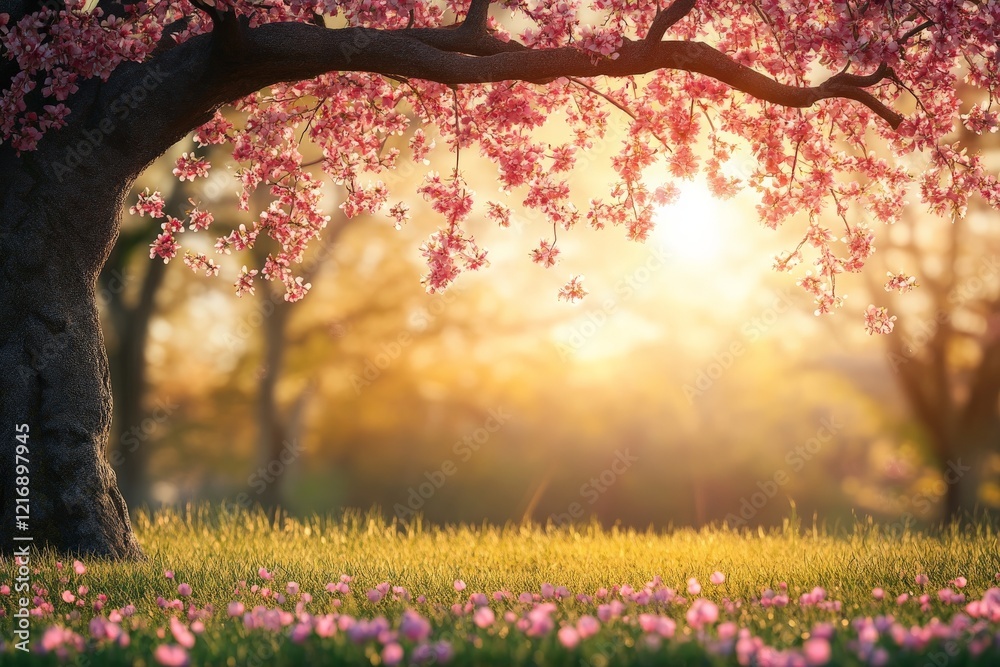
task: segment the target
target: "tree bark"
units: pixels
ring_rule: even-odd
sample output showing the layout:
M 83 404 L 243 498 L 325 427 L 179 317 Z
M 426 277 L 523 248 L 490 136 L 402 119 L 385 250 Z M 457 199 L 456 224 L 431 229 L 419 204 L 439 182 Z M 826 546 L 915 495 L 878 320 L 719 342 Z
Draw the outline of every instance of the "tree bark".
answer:
M 122 195 L 132 181 L 124 181 L 95 192 L 85 172 L 69 186 L 44 178 L 36 165 L 52 153 L 18 157 L 4 147 L 0 152 L 0 289 L 0 367 L 6 372 L 0 394 L 0 553 L 10 553 L 20 544 L 14 537 L 30 538 L 35 546 L 51 546 L 65 552 L 138 559 L 142 555 L 131 529 L 127 509 L 104 454 L 111 423 L 112 400 L 108 364 L 99 324 L 95 291 L 97 275 L 115 238 Z M 16 427 L 28 425 L 27 481 L 16 467 Z M 26 486 L 29 511 L 22 524 L 17 500 Z

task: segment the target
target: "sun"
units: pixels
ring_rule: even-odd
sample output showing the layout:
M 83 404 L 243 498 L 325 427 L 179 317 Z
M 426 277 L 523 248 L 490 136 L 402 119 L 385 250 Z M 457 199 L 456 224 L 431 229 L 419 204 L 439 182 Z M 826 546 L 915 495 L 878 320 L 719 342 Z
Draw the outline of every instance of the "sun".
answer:
M 655 228 L 654 235 L 669 250 L 676 260 L 691 263 L 706 263 L 720 258 L 724 252 L 723 217 L 723 208 L 721 204 L 701 182 L 686 184 L 677 200 L 671 204 L 659 207 L 654 214 Z

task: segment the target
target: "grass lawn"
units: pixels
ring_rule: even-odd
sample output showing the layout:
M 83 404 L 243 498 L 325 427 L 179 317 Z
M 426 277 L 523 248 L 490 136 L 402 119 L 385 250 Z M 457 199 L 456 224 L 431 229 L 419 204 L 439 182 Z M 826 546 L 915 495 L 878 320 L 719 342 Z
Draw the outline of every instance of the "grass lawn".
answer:
M 719 529 L 664 532 L 526 527 L 399 527 L 372 514 L 285 522 L 279 529 L 259 515 L 200 508 L 186 514 L 162 513 L 139 519 L 136 529 L 149 561 L 137 564 L 63 560 L 42 553 L 31 558 L 30 654 L 16 649 L 13 622 L 19 606 L 14 562 L 0 566 L 0 664 L 158 665 L 523 664 L 572 665 L 760 664 L 765 665 L 850 664 L 933 665 L 1000 664 L 1000 590 L 993 589 L 1000 564 L 996 530 L 986 525 L 928 535 L 907 531 L 892 536 L 870 523 L 832 532 L 798 527 L 793 521 L 781 531 L 744 533 Z M 713 573 L 724 574 L 724 582 L 713 583 Z

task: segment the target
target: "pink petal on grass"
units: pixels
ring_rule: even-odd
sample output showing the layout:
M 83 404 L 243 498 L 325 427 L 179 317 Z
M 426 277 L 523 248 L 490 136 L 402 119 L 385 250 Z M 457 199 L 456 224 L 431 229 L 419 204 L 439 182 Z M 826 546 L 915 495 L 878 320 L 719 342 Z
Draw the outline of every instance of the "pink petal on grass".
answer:
M 170 622 L 170 627 L 171 633 L 176 641 L 185 648 L 189 649 L 193 647 L 195 642 L 195 637 L 186 626 L 175 617 L 171 617 Z
M 402 662 L 404 655 L 404 651 L 400 644 L 393 642 L 385 646 L 382 651 L 381 656 L 383 664 L 393 666 Z
M 719 619 L 719 611 L 717 606 L 709 600 L 702 598 L 698 598 L 692 604 L 686 614 L 688 625 L 695 629 L 699 629 L 704 626 L 713 624 Z
M 813 667 L 817 667 L 829 663 L 831 656 L 831 647 L 828 640 L 820 638 L 811 638 L 804 643 L 803 648 L 803 653 L 807 664 Z
M 460 592 L 464 591 L 466 588 L 466 583 L 460 579 L 455 580 L 453 585 L 455 591 Z
M 183 667 L 189 663 L 189 658 L 185 649 L 179 646 L 171 644 L 159 645 L 154 652 L 154 657 L 157 662 L 166 667 Z
M 566 648 L 572 650 L 579 644 L 581 638 L 577 630 L 571 626 L 563 626 L 558 632 L 558 641 Z
M 716 571 L 711 574 L 710 578 L 710 582 L 715 585 L 720 585 L 725 582 L 726 578 L 725 574 L 719 571 Z
M 480 607 L 474 613 L 473 618 L 475 625 L 480 628 L 484 629 L 492 625 L 495 621 L 495 613 L 488 607 Z
M 585 639 L 596 634 L 600 631 L 601 625 L 600 621 L 591 615 L 583 615 L 577 622 L 576 628 L 582 639 Z

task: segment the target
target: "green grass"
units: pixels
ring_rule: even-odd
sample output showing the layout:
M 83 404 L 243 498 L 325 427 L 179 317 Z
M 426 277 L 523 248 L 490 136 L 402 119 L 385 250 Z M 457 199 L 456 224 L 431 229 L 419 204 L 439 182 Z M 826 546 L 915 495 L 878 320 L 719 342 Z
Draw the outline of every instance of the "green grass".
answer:
M 509 609 L 521 617 L 533 606 L 516 600 L 521 591 L 539 592 L 544 582 L 592 595 L 600 588 L 627 584 L 638 590 L 656 575 L 685 598 L 688 577 L 697 577 L 704 587 L 702 595 L 724 606 L 727 599 L 741 606 L 720 615 L 778 649 L 799 647 L 817 622 L 830 622 L 838 629 L 831 643 L 835 664 L 864 664 L 852 649 L 851 619 L 890 614 L 904 627 L 925 626 L 933 616 L 947 622 L 965 606 L 938 602 L 936 592 L 960 574 L 970 582 L 962 592 L 971 600 L 980 599 L 1000 569 L 996 530 L 987 525 L 945 529 L 931 535 L 908 531 L 891 536 L 868 522 L 841 531 L 803 530 L 792 520 L 783 530 L 750 533 L 716 529 L 663 532 L 531 527 L 406 527 L 387 523 L 376 515 L 349 514 L 340 519 L 317 518 L 274 525 L 261 515 L 200 508 L 181 514 L 166 512 L 137 520 L 136 531 L 149 560 L 138 564 L 86 561 L 87 573 L 75 575 L 70 557 L 58 571 L 53 553 L 34 556 L 32 582 L 48 591 L 41 596 L 54 606 L 54 612 L 32 620 L 32 653 L 13 650 L 11 621 L 18 595 L 2 595 L 2 664 L 57 664 L 64 660 L 52 653 L 44 655 L 33 646 L 52 624 L 64 625 L 84 637 L 84 652 L 68 649 L 64 661 L 83 665 L 152 664 L 155 647 L 173 641 L 168 628 L 164 640 L 156 634 L 176 612 L 158 608 L 157 598 L 175 599 L 179 582 L 189 583 L 194 591 L 184 604 L 213 610 L 189 655 L 194 665 L 380 664 L 380 642 L 353 643 L 343 631 L 324 639 L 313 634 L 302 644 L 289 639 L 291 625 L 277 632 L 246 629 L 241 619 L 230 619 L 225 609 L 232 600 L 278 607 L 258 594 L 234 592 L 239 582 L 274 585 L 294 581 L 314 597 L 304 610 L 317 616 L 333 612 L 368 619 L 383 615 L 394 627 L 404 609 L 411 606 L 433 622 L 431 641 L 449 640 L 454 653 L 452 664 L 552 664 L 556 665 L 685 664 L 736 664 L 736 657 L 718 648 L 714 629 L 693 632 L 684 621 L 688 603 L 638 605 L 627 601 L 625 614 L 570 651 L 557 642 L 555 631 L 532 639 L 501 617 Z M 902 650 L 884 632 L 878 643 L 890 652 L 891 664 L 932 665 L 944 655 L 948 664 L 1000 664 L 996 642 L 974 660 L 964 633 L 954 642 L 935 640 L 918 652 Z M 90 640 L 89 620 L 129 604 L 138 611 L 121 623 L 131 637 L 127 648 Z M 490 603 L 498 622 L 487 629 L 476 628 L 469 615 L 454 616 L 450 605 L 467 602 L 471 592 L 511 591 L 516 599 Z M 651 648 L 636 621 L 639 613 L 660 613 L 677 621 L 677 635 Z M 572 597 L 557 603 L 556 626 L 596 612 L 597 602 L 580 602 Z M 829 599 L 843 601 L 839 612 L 800 607 L 798 596 L 816 586 L 825 586 Z M 369 602 L 365 592 L 384 581 L 406 588 L 415 600 Z M 916 601 L 897 606 L 896 595 L 924 592 L 913 580 L 920 572 L 929 575 L 930 610 L 922 611 Z M 777 588 L 786 581 L 790 603 L 785 608 L 764 608 L 757 602 L 764 588 Z M 349 595 L 333 595 L 324 589 L 344 572 L 354 577 Z M 87 586 L 84 608 L 62 601 L 61 592 Z M 0 567 L 0 585 L 12 583 L 13 563 Z M 726 582 L 716 587 L 707 580 L 716 569 L 727 574 Z M 265 582 L 256 574 L 261 566 L 275 573 L 275 581 Z M 100 593 L 108 597 L 101 613 L 91 608 Z M 882 603 L 871 597 L 876 586 L 888 592 Z M 415 645 L 401 641 L 408 665 Z M 982 637 L 1000 630 L 995 623 L 979 629 Z M 469 586 L 460 594 L 453 586 L 457 578 Z M 296 595 L 280 606 L 294 612 Z M 163 576 L 167 569 L 175 571 L 174 582 Z M 334 598 L 344 599 L 340 609 L 331 606 Z

